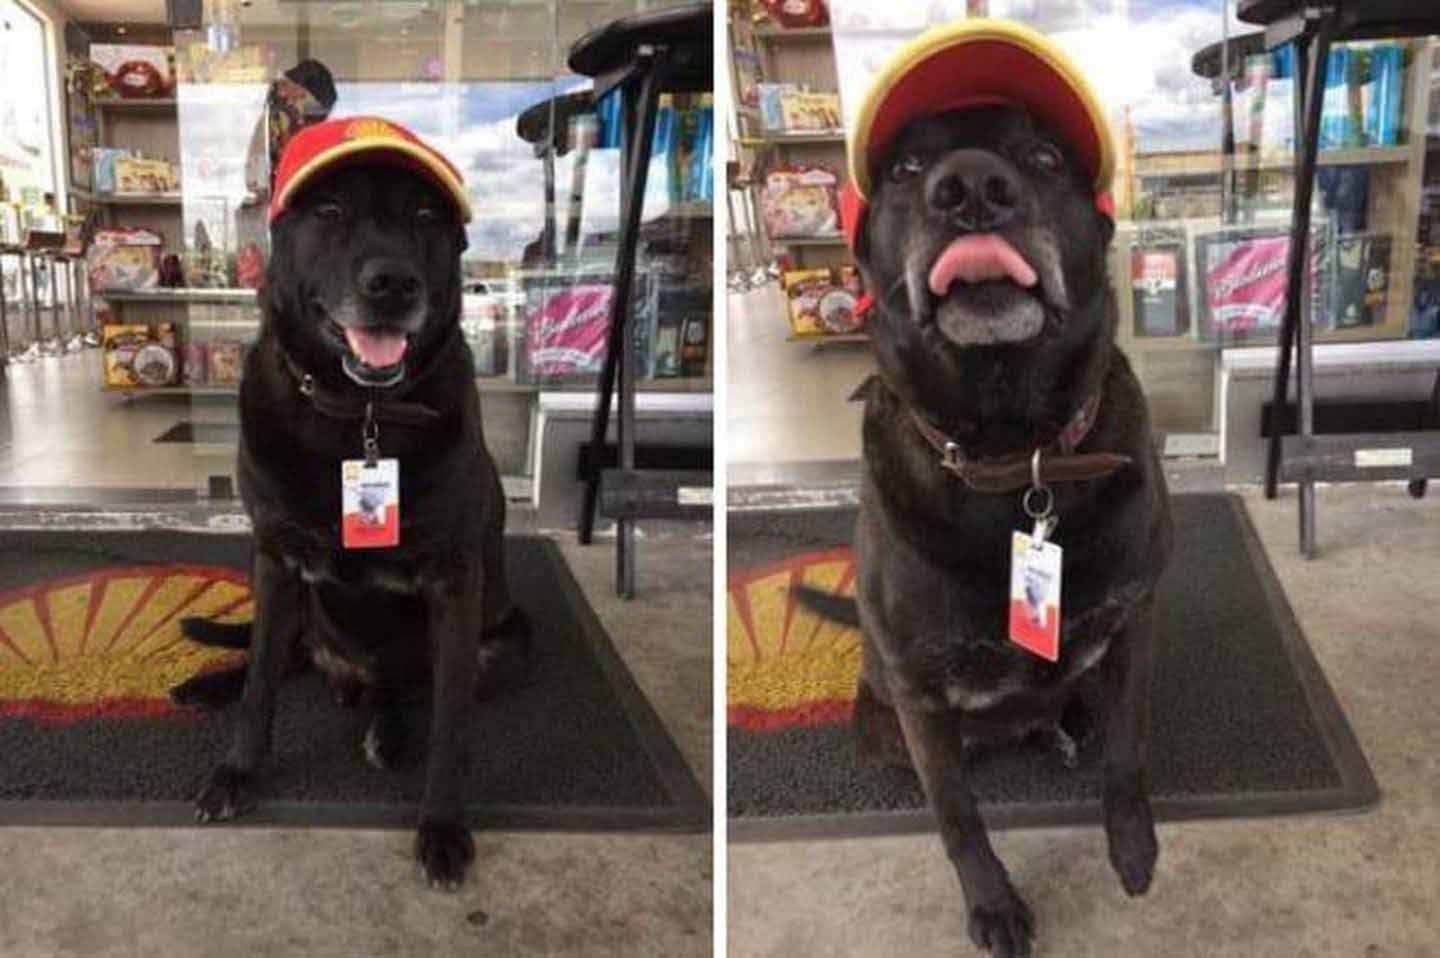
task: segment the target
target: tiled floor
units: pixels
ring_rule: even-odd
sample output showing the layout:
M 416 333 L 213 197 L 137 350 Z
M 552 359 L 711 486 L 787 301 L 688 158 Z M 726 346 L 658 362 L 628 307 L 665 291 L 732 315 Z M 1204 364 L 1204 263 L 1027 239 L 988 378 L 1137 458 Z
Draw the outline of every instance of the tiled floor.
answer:
M 853 460 L 858 457 L 861 405 L 846 401 L 852 391 L 873 370 L 873 359 L 864 344 L 826 344 L 789 340 L 783 296 L 775 283 L 730 297 L 728 316 L 727 464 L 732 482 L 751 482 L 755 467 L 786 463 Z
M 6 367 L 0 384 L 0 487 L 85 487 L 109 490 L 135 488 L 200 491 L 206 489 L 208 475 L 229 475 L 233 469 L 234 447 L 154 442 L 155 438 L 180 421 L 235 422 L 234 400 L 228 397 L 145 396 L 132 399 L 102 391 L 101 354 L 95 349 Z

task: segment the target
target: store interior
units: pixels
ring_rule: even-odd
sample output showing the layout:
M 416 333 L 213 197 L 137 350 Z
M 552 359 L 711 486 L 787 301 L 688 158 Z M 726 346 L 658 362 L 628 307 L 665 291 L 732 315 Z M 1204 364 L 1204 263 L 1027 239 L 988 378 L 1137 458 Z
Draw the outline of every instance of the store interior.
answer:
M 591 80 L 566 66 L 571 44 L 594 28 L 657 4 L 634 0 L 522 3 L 302 3 L 268 0 L 167 4 L 157 0 L 2 0 L 7 87 L 0 133 L 0 254 L 5 308 L 0 356 L 5 415 L 0 417 L 0 496 L 18 502 L 168 498 L 220 503 L 231 501 L 238 430 L 236 399 L 246 351 L 256 335 L 268 239 L 264 210 L 283 132 L 319 118 L 378 114 L 405 124 L 449 155 L 463 172 L 476 211 L 464 257 L 463 331 L 474 359 L 488 442 L 513 500 L 533 506 L 546 526 L 574 525 L 582 483 L 576 482 L 600 368 L 619 227 L 621 122 L 616 99 L 590 96 Z M 708 455 L 711 408 L 712 97 L 686 92 L 662 99 L 642 218 L 632 339 L 640 442 L 676 445 L 698 458 Z
M 1208 464 L 1225 483 L 1257 483 L 1264 470 L 1263 406 L 1270 401 L 1293 195 L 1295 70 L 1284 49 L 1266 52 L 1254 25 L 1238 20 L 1234 2 L 1074 3 L 979 2 L 898 6 L 881 14 L 865 3 L 835 0 L 824 23 L 772 12 L 770 3 L 730 4 L 731 67 L 737 107 L 732 117 L 728 339 L 732 389 L 727 408 L 729 477 L 741 485 L 817 473 L 821 462 L 851 469 L 859 454 L 859 408 L 846 398 L 872 368 L 862 324 L 843 306 L 861 292 L 837 221 L 836 186 L 846 178 L 845 128 L 869 77 L 890 51 L 928 24 L 956 16 L 1012 16 L 1059 40 L 1095 82 L 1118 140 L 1117 231 L 1110 258 L 1110 278 L 1119 306 L 1118 343 L 1136 369 L 1167 456 Z M 1311 303 L 1317 400 L 1404 425 L 1411 410 L 1432 397 L 1440 354 L 1440 232 L 1434 225 L 1440 197 L 1440 62 L 1434 37 L 1343 43 L 1329 63 L 1310 244 L 1314 263 Z M 1120 37 L 1134 56 L 1113 56 Z

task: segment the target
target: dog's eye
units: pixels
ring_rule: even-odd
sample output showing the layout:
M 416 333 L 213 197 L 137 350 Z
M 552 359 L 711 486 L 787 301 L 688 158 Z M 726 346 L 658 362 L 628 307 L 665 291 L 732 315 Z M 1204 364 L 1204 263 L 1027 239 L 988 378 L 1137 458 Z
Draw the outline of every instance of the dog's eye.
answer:
M 890 177 L 892 181 L 899 182 L 903 181 L 922 172 L 924 168 L 924 162 L 918 155 L 912 153 L 904 155 L 891 166 Z
M 436 209 L 428 207 L 423 207 L 416 210 L 415 215 L 415 221 L 422 225 L 431 225 L 440 221 L 440 214 Z
M 342 206 L 335 202 L 320 202 L 313 209 L 316 216 L 324 220 L 338 220 L 344 216 L 344 210 Z
M 1064 161 L 1060 152 L 1054 145 L 1042 142 L 1032 147 L 1028 155 L 1029 163 L 1036 169 L 1048 173 L 1058 173 L 1063 167 Z

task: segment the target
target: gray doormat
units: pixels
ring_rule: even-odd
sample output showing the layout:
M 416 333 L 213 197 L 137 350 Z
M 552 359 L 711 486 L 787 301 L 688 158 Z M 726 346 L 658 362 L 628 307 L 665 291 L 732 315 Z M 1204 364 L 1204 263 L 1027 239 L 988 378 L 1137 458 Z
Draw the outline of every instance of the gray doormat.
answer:
M 1178 548 L 1160 588 L 1157 613 L 1160 632 L 1154 689 L 1149 775 L 1154 812 L 1163 821 L 1366 809 L 1380 798 L 1373 774 L 1336 699 L 1303 637 L 1238 497 L 1211 494 L 1174 496 Z M 853 635 L 777 597 L 797 578 L 844 591 L 854 574 L 848 551 L 855 515 L 853 509 L 732 514 L 729 520 L 730 660 L 728 807 L 732 840 L 838 837 L 930 831 L 934 827 L 914 773 L 906 769 L 864 767 L 857 762 L 847 722 L 854 684 L 842 686 L 825 672 L 852 667 Z M 995 828 L 1099 823 L 1099 735 L 1082 751 L 1080 769 L 1067 769 L 1058 754 L 1040 747 L 983 752 L 975 763 L 974 782 L 986 820 Z M 806 701 L 789 700 L 785 709 L 758 708 L 742 700 L 756 689 L 774 697 L 768 678 L 745 672 L 799 651 L 821 665 L 799 684 L 815 691 Z M 793 682 L 797 661 L 778 671 Z
M 0 531 L 0 825 L 193 825 L 192 797 L 230 743 L 234 709 L 208 713 L 172 706 L 164 694 L 170 684 L 237 653 L 199 648 L 178 635 L 178 619 L 195 613 L 248 620 L 249 537 L 171 532 Z M 536 669 L 526 685 L 475 706 L 470 735 L 469 814 L 474 826 L 547 829 L 704 831 L 711 826 L 708 799 L 612 646 L 554 543 L 541 537 L 507 537 L 507 571 L 516 597 L 535 625 Z M 395 771 L 374 770 L 362 758 L 363 717 L 359 711 L 337 707 L 321 677 L 312 671 L 288 679 L 279 696 L 273 749 L 264 769 L 257 808 L 240 824 L 412 828 L 423 787 L 423 736 L 429 710 L 419 702 L 409 715 L 413 759 Z

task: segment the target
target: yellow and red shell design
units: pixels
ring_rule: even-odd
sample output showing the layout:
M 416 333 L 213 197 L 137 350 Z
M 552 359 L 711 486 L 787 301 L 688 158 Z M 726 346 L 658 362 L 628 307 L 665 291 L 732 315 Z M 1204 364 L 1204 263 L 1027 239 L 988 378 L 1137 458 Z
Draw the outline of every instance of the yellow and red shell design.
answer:
M 22 716 L 64 723 L 99 716 L 149 717 L 180 712 L 168 699 L 169 688 L 199 673 L 238 659 L 237 652 L 193 644 L 180 633 L 180 620 L 194 615 L 232 622 L 248 621 L 254 612 L 245 575 L 229 567 L 190 565 L 147 565 L 102 569 L 81 575 L 22 587 L 0 595 L 0 716 Z
M 728 581 L 727 636 L 727 696 L 729 725 L 755 731 L 769 731 L 848 720 L 852 710 L 861 662 L 859 631 L 817 616 L 793 598 L 792 587 L 802 584 L 839 595 L 854 595 L 855 563 L 849 548 L 807 553 L 732 574 Z

